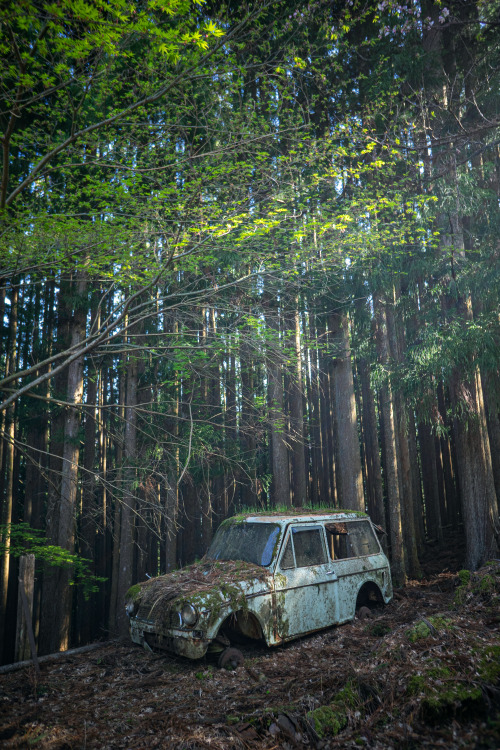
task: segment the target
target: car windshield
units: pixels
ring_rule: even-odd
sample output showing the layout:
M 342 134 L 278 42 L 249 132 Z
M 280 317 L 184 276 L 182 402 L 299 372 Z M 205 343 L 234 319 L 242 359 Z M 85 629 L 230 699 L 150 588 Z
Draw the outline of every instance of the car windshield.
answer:
M 245 523 L 235 523 L 221 526 L 218 530 L 206 555 L 208 560 L 240 560 L 266 567 L 270 565 L 273 560 L 273 555 L 280 532 L 280 526 L 272 523 Z

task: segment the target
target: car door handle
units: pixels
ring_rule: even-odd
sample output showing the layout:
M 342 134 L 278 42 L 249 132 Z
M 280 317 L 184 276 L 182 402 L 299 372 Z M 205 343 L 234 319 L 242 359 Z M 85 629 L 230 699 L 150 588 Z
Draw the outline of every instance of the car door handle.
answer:
M 336 576 L 336 571 L 334 570 L 327 570 L 326 573 L 328 575 L 332 575 Z

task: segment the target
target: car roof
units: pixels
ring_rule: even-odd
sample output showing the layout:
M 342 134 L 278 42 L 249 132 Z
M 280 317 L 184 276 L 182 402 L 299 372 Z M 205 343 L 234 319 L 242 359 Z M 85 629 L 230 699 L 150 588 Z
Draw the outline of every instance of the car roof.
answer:
M 286 511 L 265 511 L 244 513 L 227 520 L 229 521 L 242 522 L 246 521 L 259 523 L 282 522 L 284 521 L 289 522 L 300 523 L 339 520 L 337 521 L 352 520 L 359 518 L 368 518 L 367 513 L 345 509 L 317 509 L 291 508 Z

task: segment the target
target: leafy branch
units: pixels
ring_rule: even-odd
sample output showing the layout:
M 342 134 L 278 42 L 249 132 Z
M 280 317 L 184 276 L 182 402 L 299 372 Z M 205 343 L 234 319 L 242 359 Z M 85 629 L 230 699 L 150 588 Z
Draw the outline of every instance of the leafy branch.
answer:
M 23 555 L 33 554 L 38 562 L 42 562 L 47 565 L 59 568 L 72 570 L 72 578 L 69 585 L 81 586 L 84 597 L 87 601 L 91 594 L 99 591 L 99 585 L 108 579 L 104 577 L 93 575 L 90 571 L 91 560 L 82 557 L 59 546 L 48 544 L 43 531 L 30 527 L 28 523 L 23 522 L 16 524 L 8 524 L 0 525 L 0 555 L 9 554 L 15 557 Z

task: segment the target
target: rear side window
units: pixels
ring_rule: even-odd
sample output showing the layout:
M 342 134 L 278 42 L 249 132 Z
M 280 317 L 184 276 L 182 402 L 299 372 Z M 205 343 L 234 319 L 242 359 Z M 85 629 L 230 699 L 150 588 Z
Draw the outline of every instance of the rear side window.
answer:
M 328 548 L 331 559 L 343 559 L 380 553 L 380 549 L 379 545 L 371 526 L 368 521 L 353 521 L 345 523 L 332 523 L 325 526 L 327 532 Z

